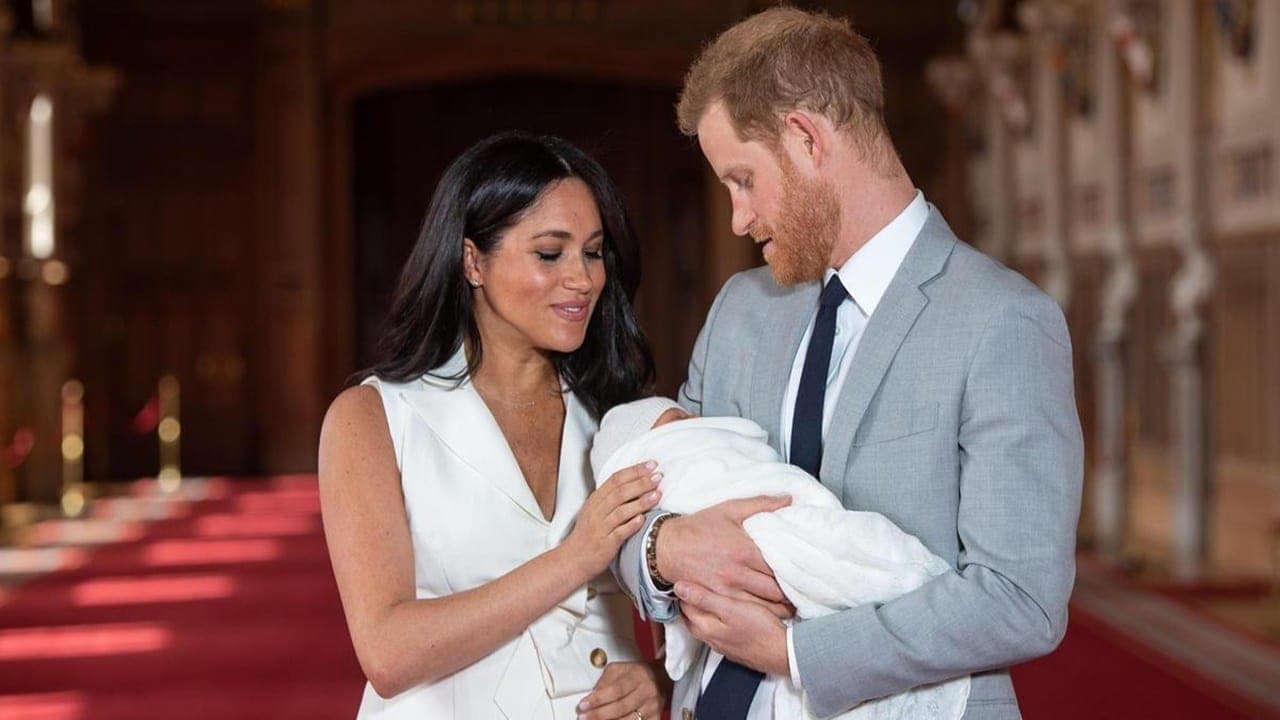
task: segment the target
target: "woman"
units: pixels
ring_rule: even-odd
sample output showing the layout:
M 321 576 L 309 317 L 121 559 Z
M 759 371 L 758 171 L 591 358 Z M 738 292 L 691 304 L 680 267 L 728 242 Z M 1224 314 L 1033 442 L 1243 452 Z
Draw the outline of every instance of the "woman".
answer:
M 406 264 L 390 315 L 384 358 L 360 386 L 343 391 L 327 412 L 320 440 L 320 488 L 326 537 L 356 654 L 368 680 L 360 711 L 361 718 L 576 718 L 659 718 L 664 699 L 653 668 L 638 661 L 629 605 L 606 569 L 623 541 L 641 528 L 644 513 L 658 502 L 657 481 L 651 465 L 626 468 L 595 493 L 587 459 L 589 441 L 604 410 L 642 396 L 652 379 L 652 360 L 629 303 L 638 282 L 638 253 L 617 191 L 600 165 L 563 140 L 508 133 L 481 141 L 450 164 L 436 189 L 421 234 Z

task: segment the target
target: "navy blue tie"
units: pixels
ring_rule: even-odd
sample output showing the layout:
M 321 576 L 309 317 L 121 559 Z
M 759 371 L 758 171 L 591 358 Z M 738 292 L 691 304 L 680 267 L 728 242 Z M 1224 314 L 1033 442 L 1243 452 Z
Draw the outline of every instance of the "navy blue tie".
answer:
M 826 383 L 834 340 L 837 308 L 849 295 L 837 275 L 833 275 L 824 288 L 802 371 L 793 419 L 790 450 L 790 462 L 817 477 L 822 457 L 822 420 Z M 745 720 L 763 674 L 725 657 L 714 673 L 697 703 L 696 716 L 699 720 Z
M 698 720 L 745 720 L 758 686 L 764 674 L 760 672 L 724 657 L 697 702 L 695 715 Z
M 833 275 L 822 291 L 819 307 L 802 370 L 792 422 L 790 445 L 790 463 L 818 478 L 822 455 L 822 431 L 825 395 L 833 345 L 838 306 L 849 296 L 838 275 Z

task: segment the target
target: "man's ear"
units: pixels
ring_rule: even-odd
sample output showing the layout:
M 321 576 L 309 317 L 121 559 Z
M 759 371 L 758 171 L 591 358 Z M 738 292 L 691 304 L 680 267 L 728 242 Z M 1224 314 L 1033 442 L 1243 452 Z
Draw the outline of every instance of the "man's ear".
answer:
M 826 123 L 821 122 L 811 114 L 802 110 L 793 110 L 784 115 L 784 126 L 782 136 L 784 150 L 790 154 L 793 161 L 798 167 L 807 167 L 814 171 L 824 166 L 829 160 L 831 138 Z
M 473 241 L 469 238 L 464 238 L 463 245 L 463 271 L 465 279 L 471 287 L 476 288 L 482 286 L 482 276 L 480 270 L 480 253 Z

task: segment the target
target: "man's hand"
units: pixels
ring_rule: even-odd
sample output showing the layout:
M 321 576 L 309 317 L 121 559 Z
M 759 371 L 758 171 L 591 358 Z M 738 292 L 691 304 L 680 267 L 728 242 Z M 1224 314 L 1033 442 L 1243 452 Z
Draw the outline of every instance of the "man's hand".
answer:
M 681 610 L 690 632 L 714 650 L 729 658 L 767 674 L 790 677 L 790 670 L 785 627 L 781 621 L 759 604 L 720 596 L 695 583 L 682 581 L 675 584 L 675 591 L 681 602 Z
M 762 605 L 778 618 L 790 618 L 794 612 L 758 549 L 743 529 L 742 522 L 755 513 L 773 511 L 790 505 L 791 497 L 758 496 L 753 498 L 727 501 L 687 516 L 670 518 L 662 527 L 657 539 L 657 563 L 660 574 L 670 582 L 689 581 L 699 583 L 718 595 Z

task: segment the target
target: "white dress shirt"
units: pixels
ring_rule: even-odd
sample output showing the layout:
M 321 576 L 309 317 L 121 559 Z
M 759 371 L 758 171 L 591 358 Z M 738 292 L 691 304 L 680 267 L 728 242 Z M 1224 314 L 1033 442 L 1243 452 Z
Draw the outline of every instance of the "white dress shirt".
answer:
M 828 269 L 824 276 L 824 284 L 836 273 L 853 301 L 843 303 L 837 308 L 836 327 L 823 405 L 823 436 L 825 440 L 837 398 L 852 365 L 863 331 L 909 250 L 928 219 L 929 207 L 921 191 L 917 190 L 915 196 L 903 211 L 873 236 L 838 269 Z M 782 455 L 788 457 L 794 409 L 804 363 L 814 323 L 812 318 L 801 340 L 792 366 L 782 405 L 779 441 Z M 747 720 L 765 720 L 772 717 L 773 697 L 778 680 L 777 676 L 767 675 L 761 681 L 748 712 Z M 674 610 L 675 594 L 661 592 L 655 587 L 642 557 L 641 574 L 655 609 L 665 604 L 667 610 Z M 797 689 L 802 687 L 796 662 L 791 629 L 787 628 L 787 642 L 791 681 Z M 701 684 L 703 692 L 724 656 L 712 650 L 704 666 Z

